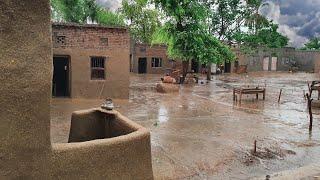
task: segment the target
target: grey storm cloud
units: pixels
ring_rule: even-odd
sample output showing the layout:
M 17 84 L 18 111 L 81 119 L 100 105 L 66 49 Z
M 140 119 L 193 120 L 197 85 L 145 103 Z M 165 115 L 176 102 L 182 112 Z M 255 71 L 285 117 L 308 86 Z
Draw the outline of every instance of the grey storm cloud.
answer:
M 275 22 L 279 24 L 279 31 L 290 38 L 290 46 L 300 47 L 304 45 L 309 39 L 315 37 L 320 36 L 320 0 L 265 0 L 269 5 L 261 9 L 261 14 L 263 14 Z

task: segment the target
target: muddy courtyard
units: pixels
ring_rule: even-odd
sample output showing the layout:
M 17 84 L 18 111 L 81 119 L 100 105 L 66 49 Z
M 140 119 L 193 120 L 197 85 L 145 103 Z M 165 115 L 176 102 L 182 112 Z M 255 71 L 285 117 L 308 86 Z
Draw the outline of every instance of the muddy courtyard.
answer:
M 313 108 L 314 118 L 313 133 L 308 133 L 309 117 L 306 102 L 303 95 L 303 91 L 307 91 L 307 81 L 320 80 L 320 75 L 305 73 L 264 73 L 260 72 L 241 75 L 234 74 L 213 76 L 213 80 L 209 83 L 201 83 L 194 85 L 182 85 L 179 93 L 163 94 L 155 92 L 156 83 L 159 83 L 160 75 L 137 75 L 131 74 L 130 93 L 129 100 L 114 100 L 116 109 L 130 119 L 151 130 L 152 157 L 154 175 L 155 179 L 246 179 L 256 177 L 261 177 L 281 171 L 293 169 L 320 161 L 320 131 L 319 127 L 320 109 Z M 53 142 L 67 142 L 69 133 L 71 112 L 100 106 L 103 100 L 65 99 L 52 99 L 51 118 L 51 138 Z M 240 87 L 243 86 L 255 86 L 266 87 L 266 100 L 262 101 L 262 94 L 257 101 L 255 95 L 244 95 L 241 104 L 232 102 L 233 87 Z M 253 154 L 254 141 L 257 141 L 257 152 Z M 278 103 L 279 90 L 282 89 L 281 101 Z M 318 98 L 314 92 L 313 99 Z

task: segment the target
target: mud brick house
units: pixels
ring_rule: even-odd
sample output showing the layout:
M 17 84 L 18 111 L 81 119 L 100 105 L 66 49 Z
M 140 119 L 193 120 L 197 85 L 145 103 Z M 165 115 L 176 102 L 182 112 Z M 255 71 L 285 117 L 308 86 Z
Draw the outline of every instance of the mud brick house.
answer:
M 138 43 L 131 43 L 131 52 L 130 59 L 131 57 L 130 64 L 130 71 L 135 73 L 144 74 L 146 73 L 151 74 L 164 74 L 171 71 L 173 69 L 179 68 L 181 66 L 181 62 L 170 59 L 167 55 L 167 47 L 164 45 L 153 45 Z
M 52 91 L 54 97 L 90 98 L 104 98 L 108 97 L 115 98 L 128 98 L 129 94 L 129 69 L 130 47 L 130 37 L 127 29 L 120 27 L 108 27 L 97 25 L 86 25 L 59 23 L 52 23 L 52 30 L 53 54 L 53 65 L 54 67 Z

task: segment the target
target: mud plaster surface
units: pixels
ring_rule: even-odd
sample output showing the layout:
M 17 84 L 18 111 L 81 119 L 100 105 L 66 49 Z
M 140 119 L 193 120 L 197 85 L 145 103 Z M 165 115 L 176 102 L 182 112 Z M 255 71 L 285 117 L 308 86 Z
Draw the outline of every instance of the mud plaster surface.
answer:
M 164 94 L 157 93 L 154 88 L 160 79 L 159 75 L 131 75 L 130 94 L 129 100 L 115 100 L 116 109 L 130 119 L 151 130 L 151 136 L 154 179 L 226 179 L 230 178 L 243 179 L 258 177 L 319 162 L 320 138 L 319 119 L 320 110 L 314 109 L 314 122 L 313 133 L 309 135 L 308 128 L 309 121 L 305 101 L 303 97 L 303 90 L 307 90 L 306 80 L 318 80 L 320 76 L 316 74 L 298 73 L 294 74 L 284 73 L 260 73 L 240 75 L 228 75 L 214 76 L 213 81 L 208 84 L 188 85 L 181 87 L 180 93 Z M 103 100 L 61 99 L 53 99 L 51 109 L 51 138 L 53 142 L 67 142 L 70 124 L 70 117 L 72 111 L 99 106 Z M 247 86 L 254 85 L 267 86 L 266 101 L 261 100 L 255 100 L 255 95 L 245 95 L 241 105 L 232 102 L 232 87 Z M 262 151 L 266 149 L 280 153 L 271 158 L 262 158 L 247 164 L 248 154 L 252 150 L 254 140 L 257 140 L 257 147 Z M 279 91 L 283 89 L 280 104 L 277 103 Z

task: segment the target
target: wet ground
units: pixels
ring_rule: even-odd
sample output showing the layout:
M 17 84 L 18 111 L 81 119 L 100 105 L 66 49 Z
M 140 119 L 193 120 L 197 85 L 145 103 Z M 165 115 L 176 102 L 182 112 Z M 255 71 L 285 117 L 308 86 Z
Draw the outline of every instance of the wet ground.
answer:
M 319 127 L 320 110 L 314 109 L 314 124 L 312 133 L 308 132 L 309 118 L 306 103 L 302 92 L 307 90 L 307 81 L 316 80 L 320 78 L 318 74 L 299 73 L 260 73 L 240 75 L 236 74 L 213 76 L 213 80 L 208 84 L 186 85 L 180 87 L 180 93 L 164 94 L 157 93 L 154 88 L 160 77 L 159 75 L 131 75 L 130 100 L 115 100 L 116 109 L 134 121 L 150 129 L 151 135 L 153 166 L 155 179 L 245 179 L 263 176 L 277 172 L 296 168 L 319 162 L 320 158 L 320 131 Z M 52 110 L 51 133 L 53 142 L 67 142 L 70 125 L 70 116 L 72 111 L 95 107 L 101 104 L 102 100 L 60 99 L 52 99 Z M 234 103 L 232 97 L 232 87 L 249 86 L 257 86 L 266 87 L 267 92 L 265 102 L 261 97 L 257 101 L 254 95 L 244 95 L 242 103 Z M 252 153 L 255 139 L 257 143 L 257 153 Z M 281 101 L 278 103 L 279 90 L 282 89 Z

